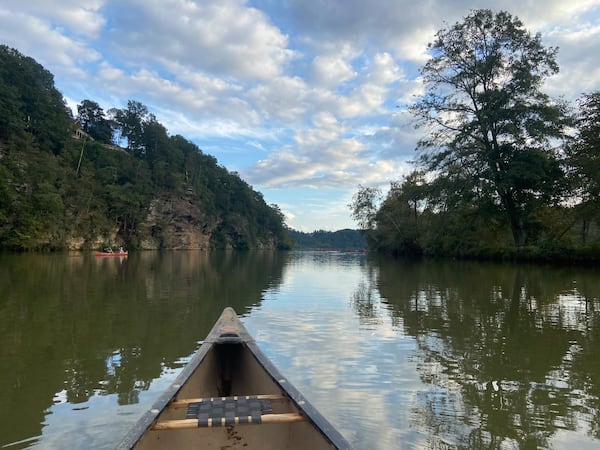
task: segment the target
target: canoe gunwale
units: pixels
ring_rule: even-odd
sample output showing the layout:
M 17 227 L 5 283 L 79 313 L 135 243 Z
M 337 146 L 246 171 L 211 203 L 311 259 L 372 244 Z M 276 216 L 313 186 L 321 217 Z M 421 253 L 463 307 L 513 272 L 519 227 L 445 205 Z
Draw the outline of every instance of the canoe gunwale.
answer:
M 119 445 L 118 449 L 132 449 L 144 435 L 146 431 L 150 429 L 164 409 L 168 407 L 179 391 L 200 365 L 215 345 L 242 345 L 252 354 L 280 389 L 294 404 L 304 417 L 337 449 L 351 449 L 350 445 L 345 439 L 295 387 L 279 371 L 276 367 L 262 351 L 241 322 L 232 308 L 227 306 L 202 344 L 174 381 L 160 396 L 129 431 Z

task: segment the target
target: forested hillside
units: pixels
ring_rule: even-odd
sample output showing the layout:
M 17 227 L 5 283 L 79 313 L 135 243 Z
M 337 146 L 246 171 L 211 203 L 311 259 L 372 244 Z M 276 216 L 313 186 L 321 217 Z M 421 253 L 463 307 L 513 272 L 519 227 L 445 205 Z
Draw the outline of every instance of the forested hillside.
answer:
M 333 231 L 318 230 L 310 233 L 302 232 L 293 229 L 289 231 L 294 243 L 294 249 L 346 250 L 358 250 L 366 248 L 366 239 L 361 231 L 348 229 Z
M 202 152 L 196 145 L 179 135 L 172 136 L 144 104 L 129 100 L 127 108 L 105 111 L 93 100 L 84 100 L 78 106 L 78 117 L 74 118 L 54 84 L 53 75 L 31 58 L 5 46 L 0 46 L 0 249 L 16 250 L 86 248 L 122 244 L 130 248 L 288 248 L 291 241 L 283 222 L 283 216 L 277 206 L 266 204 L 261 194 L 253 189 L 237 175 L 220 166 L 215 158 Z

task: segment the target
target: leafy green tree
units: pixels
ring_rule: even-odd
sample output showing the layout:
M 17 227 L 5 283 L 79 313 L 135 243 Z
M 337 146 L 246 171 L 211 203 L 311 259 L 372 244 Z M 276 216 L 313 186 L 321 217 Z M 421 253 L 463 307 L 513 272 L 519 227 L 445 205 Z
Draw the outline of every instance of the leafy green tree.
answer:
M 420 245 L 418 241 L 418 230 L 413 219 L 413 211 L 402 189 L 402 186 L 396 183 L 392 183 L 392 186 L 386 198 L 383 202 L 376 215 L 377 229 L 375 243 L 375 248 L 382 252 L 387 252 L 402 256 L 417 256 L 422 253 Z
M 458 198 L 484 199 L 502 209 L 510 226 L 515 245 L 519 248 L 527 244 L 532 215 L 537 207 L 548 203 L 558 195 L 563 177 L 552 144 L 556 138 L 561 138 L 566 119 L 565 106 L 553 101 L 540 90 L 544 78 L 559 72 L 555 57 L 557 49 L 543 47 L 539 33 L 533 36 L 525 30 L 521 21 L 506 12 L 493 13 L 489 10 L 476 10 L 450 28 L 440 30 L 430 48 L 431 58 L 421 70 L 426 91 L 411 108 L 421 125 L 427 128 L 427 136 L 418 143 L 420 153 L 419 162 L 424 168 L 437 174 L 441 178 L 460 179 L 463 193 L 470 192 L 471 196 Z
M 116 127 L 121 133 L 121 138 L 127 139 L 127 147 L 130 152 L 136 156 L 141 156 L 145 153 L 146 149 L 144 145 L 144 126 L 149 114 L 147 107 L 138 101 L 129 100 L 126 109 L 112 109 L 108 111 L 112 117 Z
M 22 104 L 18 90 L 13 81 L 15 77 L 14 68 L 14 53 L 10 51 L 7 47 L 0 46 L 0 138 L 6 139 L 15 133 L 22 131 L 25 127 L 24 118 L 22 112 Z
M 424 175 L 425 175 L 423 171 L 412 171 L 404 180 L 401 187 L 402 195 L 412 210 L 412 214 L 414 219 L 414 224 L 415 228 L 418 228 L 419 208 L 424 208 L 427 201 L 428 191 L 428 187 Z
M 568 148 L 568 163 L 571 170 L 571 177 L 576 195 L 581 201 L 579 208 L 583 219 L 582 224 L 581 241 L 585 245 L 589 233 L 590 223 L 592 217 L 600 218 L 600 90 L 590 94 L 586 94 L 578 100 L 579 107 L 576 120 L 577 134 L 573 143 Z
M 177 145 L 177 140 L 171 139 L 168 135 L 167 129 L 150 113 L 148 120 L 144 123 L 143 136 L 143 145 L 146 150 L 144 156 L 152 172 L 154 182 L 160 187 L 173 189 L 179 187 L 182 180 L 181 173 L 184 167 L 184 156 L 182 151 Z
M 103 110 L 98 103 L 91 100 L 85 99 L 77 106 L 78 114 L 78 118 L 83 130 L 87 133 L 94 139 L 100 142 L 110 144 L 113 140 L 113 130 L 110 121 L 107 119 Z
M 7 222 L 12 208 L 12 204 L 14 200 L 14 192 L 8 180 L 11 178 L 11 172 L 0 162 L 0 223 L 4 225 L 0 227 L 0 242 L 4 231 L 4 226 Z
M 364 231 L 374 230 L 376 223 L 376 216 L 382 196 L 380 188 L 368 187 L 358 185 L 358 191 L 353 195 L 352 202 L 348 205 L 351 210 L 351 216 L 358 224 L 360 229 Z
M 374 249 L 381 252 L 413 257 L 422 255 L 421 231 L 422 211 L 426 205 L 426 197 L 427 187 L 424 182 L 422 172 L 415 171 L 410 174 L 401 182 L 393 182 L 386 196 L 373 217 L 374 228 L 367 233 L 370 245 Z
M 69 134 L 70 117 L 61 93 L 54 87 L 54 78 L 52 74 L 31 58 L 23 55 L 16 50 L 0 44 L 0 137 L 6 138 L 27 133 L 34 137 L 39 146 L 44 150 L 59 154 L 64 146 Z

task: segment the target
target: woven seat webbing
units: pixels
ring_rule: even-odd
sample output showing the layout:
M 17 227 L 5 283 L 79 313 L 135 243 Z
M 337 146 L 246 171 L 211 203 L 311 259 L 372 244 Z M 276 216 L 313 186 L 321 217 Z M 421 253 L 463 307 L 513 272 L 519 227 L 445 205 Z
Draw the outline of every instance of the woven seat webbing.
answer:
M 198 402 L 190 403 L 187 410 L 186 419 L 198 419 L 198 427 L 224 426 L 233 425 L 237 423 L 260 423 L 262 414 L 272 414 L 271 400 L 265 399 L 259 399 L 253 396 L 246 396 L 242 397 L 226 397 L 206 399 Z

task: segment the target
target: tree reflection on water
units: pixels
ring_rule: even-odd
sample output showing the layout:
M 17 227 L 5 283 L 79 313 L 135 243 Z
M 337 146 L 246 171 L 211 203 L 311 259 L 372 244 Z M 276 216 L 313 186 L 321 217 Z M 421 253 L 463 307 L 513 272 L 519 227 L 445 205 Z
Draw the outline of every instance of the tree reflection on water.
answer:
M 0 299 L 0 446 L 40 436 L 54 405 L 68 402 L 71 410 L 84 409 L 92 397 L 115 395 L 119 405 L 137 404 L 141 393 L 164 372 L 181 366 L 205 336 L 225 306 L 233 306 L 241 315 L 260 303 L 262 291 L 279 282 L 286 255 L 273 253 L 183 252 L 161 254 L 148 252 L 130 256 L 126 259 L 109 258 L 97 259 L 88 255 L 0 255 L 0 284 L 3 293 Z
M 437 448 L 542 448 L 552 446 L 552 440 L 560 430 L 576 430 L 600 440 L 600 360 L 595 354 L 600 345 L 600 279 L 596 270 L 456 262 L 404 263 L 382 259 L 374 264 L 368 280 L 375 285 L 394 323 L 417 340 L 418 350 L 414 356 L 422 380 L 432 388 L 419 394 L 419 405 L 413 409 L 414 425 L 428 429 L 430 446 Z M 367 323 L 373 321 L 374 301 L 359 287 L 353 300 L 354 311 Z

